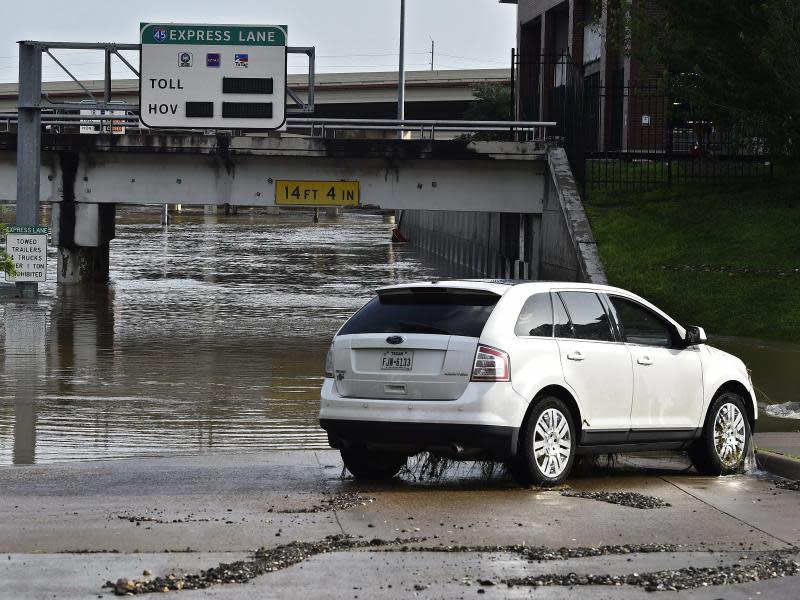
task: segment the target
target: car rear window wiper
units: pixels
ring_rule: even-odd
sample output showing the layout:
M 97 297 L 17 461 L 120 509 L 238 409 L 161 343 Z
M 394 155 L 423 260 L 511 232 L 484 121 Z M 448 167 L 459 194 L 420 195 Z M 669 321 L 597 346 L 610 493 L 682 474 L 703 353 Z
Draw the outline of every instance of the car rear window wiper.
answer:
M 450 332 L 444 329 L 428 324 L 417 322 L 398 321 L 398 325 L 404 330 L 401 332 L 408 333 L 412 332 L 450 335 Z

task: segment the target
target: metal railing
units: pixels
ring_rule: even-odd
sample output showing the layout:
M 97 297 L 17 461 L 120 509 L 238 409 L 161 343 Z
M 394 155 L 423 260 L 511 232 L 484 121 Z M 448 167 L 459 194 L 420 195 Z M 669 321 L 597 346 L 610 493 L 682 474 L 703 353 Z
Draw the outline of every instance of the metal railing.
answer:
M 517 118 L 552 120 L 560 123 L 550 134 L 562 138 L 573 172 L 587 198 L 596 193 L 624 191 L 644 191 L 675 184 L 722 183 L 733 179 L 758 180 L 772 178 L 774 161 L 766 132 L 755 122 L 724 122 L 705 111 L 700 111 L 675 90 L 664 88 L 661 82 L 653 80 L 627 80 L 623 69 L 610 72 L 601 79 L 600 73 L 589 74 L 568 55 L 529 56 L 514 54 L 512 67 L 516 83 L 515 105 Z
M 526 121 L 478 121 L 456 120 L 403 120 L 389 119 L 298 118 L 287 120 L 288 130 L 307 130 L 310 137 L 337 137 L 337 133 L 343 131 L 378 132 L 383 131 L 403 134 L 403 139 L 436 139 L 436 132 L 445 133 L 449 138 L 457 134 L 468 135 L 493 134 L 496 139 L 512 139 L 516 141 L 546 141 L 548 129 L 555 127 L 556 123 L 552 122 Z
M 342 132 L 393 132 L 403 134 L 403 139 L 436 139 L 437 135 L 451 138 L 457 135 L 476 136 L 487 135 L 494 139 L 534 142 L 541 142 L 554 139 L 552 133 L 556 127 L 556 122 L 531 121 L 489 121 L 362 119 L 325 118 L 289 118 L 286 123 L 287 131 L 291 134 L 305 133 L 310 138 L 334 138 L 341 137 Z M 119 127 L 136 130 L 130 133 L 145 133 L 151 131 L 140 123 L 139 116 L 129 111 L 127 115 L 111 114 L 81 115 L 43 109 L 41 117 L 42 127 L 53 133 L 66 133 L 63 128 L 84 126 Z M 1 112 L 0 117 L 0 131 L 11 131 L 18 121 L 17 112 Z M 190 131 L 196 134 L 212 134 L 217 131 L 199 129 Z M 115 107 L 126 110 L 130 107 Z M 60 130 L 53 131 L 54 126 Z

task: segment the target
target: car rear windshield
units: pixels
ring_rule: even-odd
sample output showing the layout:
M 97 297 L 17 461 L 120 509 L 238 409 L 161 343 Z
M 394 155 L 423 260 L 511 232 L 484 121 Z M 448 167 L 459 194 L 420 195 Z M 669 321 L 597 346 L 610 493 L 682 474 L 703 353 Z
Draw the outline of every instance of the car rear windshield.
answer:
M 344 325 L 339 335 L 375 333 L 421 333 L 475 337 L 479 337 L 488 318 L 500 297 L 494 293 L 470 290 L 408 288 L 383 292 L 369 302 Z

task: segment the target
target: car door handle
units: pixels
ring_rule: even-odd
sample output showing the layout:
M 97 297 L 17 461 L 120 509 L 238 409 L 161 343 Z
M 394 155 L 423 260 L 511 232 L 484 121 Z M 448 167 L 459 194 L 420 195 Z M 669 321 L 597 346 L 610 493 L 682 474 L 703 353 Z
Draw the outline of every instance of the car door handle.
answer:
M 648 356 L 644 356 L 637 359 L 637 363 L 641 365 L 648 366 L 653 364 L 653 360 L 649 357 Z
M 577 361 L 581 361 L 585 359 L 585 357 L 580 351 L 576 351 L 566 355 L 569 360 Z

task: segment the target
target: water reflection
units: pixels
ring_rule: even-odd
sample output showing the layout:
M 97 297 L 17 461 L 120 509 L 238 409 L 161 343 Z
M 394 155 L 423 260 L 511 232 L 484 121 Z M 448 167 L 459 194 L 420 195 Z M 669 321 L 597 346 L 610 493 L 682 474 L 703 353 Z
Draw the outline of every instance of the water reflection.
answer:
M 118 238 L 112 245 L 112 284 L 86 292 L 45 286 L 40 304 L 0 304 L 3 335 L 0 404 L 0 464 L 227 450 L 328 447 L 316 420 L 323 362 L 330 338 L 346 316 L 356 310 L 377 286 L 388 282 L 421 277 L 459 276 L 407 248 L 393 248 L 389 242 L 391 226 L 378 215 L 347 215 L 313 225 L 308 215 L 271 217 L 255 214 L 226 217 L 180 214 L 166 231 L 158 225 L 158 212 L 138 209 L 119 213 Z
M 36 446 L 37 400 L 41 392 L 47 367 L 48 307 L 36 305 L 19 305 L 11 304 L 4 307 L 2 322 L 3 322 L 4 355 L 3 366 L 4 377 L 14 381 L 9 407 L 13 405 L 13 411 L 6 409 L 2 411 L 3 419 L 13 416 L 13 462 L 18 463 L 31 463 L 35 461 Z M 2 429 L 10 431 L 7 422 Z

